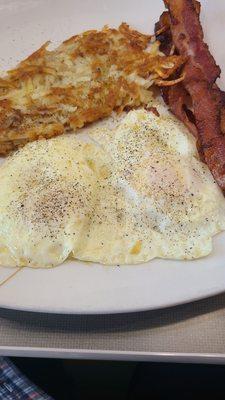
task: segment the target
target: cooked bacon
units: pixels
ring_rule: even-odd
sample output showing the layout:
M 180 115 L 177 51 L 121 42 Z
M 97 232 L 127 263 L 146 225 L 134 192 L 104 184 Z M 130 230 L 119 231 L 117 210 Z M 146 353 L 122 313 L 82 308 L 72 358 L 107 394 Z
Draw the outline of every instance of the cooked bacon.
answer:
M 151 107 L 146 106 L 145 108 L 146 110 L 151 112 L 158 117 L 160 116 L 160 114 L 157 108 L 156 107 L 150 106 Z
M 179 84 L 172 87 L 167 88 L 163 88 L 163 97 L 165 102 L 169 105 L 172 112 L 175 115 L 185 124 L 195 137 L 198 137 L 197 129 L 195 123 L 194 116 L 192 112 L 189 108 L 188 106 L 189 100 L 189 96 L 183 85 L 180 82 Z
M 188 93 L 181 82 L 175 85 L 170 87 L 162 87 L 161 92 L 165 102 L 169 107 L 173 114 L 183 122 L 192 133 L 197 138 L 197 129 L 195 123 L 194 116 L 190 108 L 190 97 Z M 164 54 L 169 55 L 174 47 L 172 37 L 170 26 L 170 16 L 168 10 L 161 15 L 159 22 L 156 23 L 155 28 L 155 33 L 157 37 L 160 42 L 160 49 Z
M 219 89 L 215 83 L 220 74 L 220 69 L 216 64 L 204 40 L 203 32 L 199 18 L 200 4 L 194 0 L 166 0 L 166 4 L 169 10 L 169 15 L 160 19 L 161 23 L 170 17 L 170 24 L 171 44 L 168 40 L 169 35 L 167 27 L 167 36 L 166 45 L 168 50 L 174 44 L 177 54 L 188 57 L 188 60 L 184 67 L 185 78 L 182 83 L 176 87 L 172 88 L 163 89 L 165 101 L 169 104 L 171 111 L 187 125 L 193 134 L 197 134 L 199 151 L 220 187 L 225 193 L 225 94 Z M 163 38 L 161 35 L 160 39 L 162 42 Z
M 157 40 L 159 40 L 161 44 L 160 46 L 160 50 L 167 56 L 171 54 L 172 47 L 173 45 L 172 40 L 172 36 L 170 28 L 170 18 L 169 13 L 170 12 L 164 11 L 160 17 L 160 19 L 155 25 L 155 34 L 157 38 Z
M 167 6 L 169 9 L 173 42 L 179 53 L 190 58 L 186 68 L 186 80 L 195 79 L 202 79 L 207 80 L 210 84 L 214 83 L 221 73 L 219 66 L 216 65 L 215 61 L 208 48 L 208 46 L 204 41 L 204 36 L 202 27 L 199 19 L 199 15 L 196 11 L 196 7 L 192 0 L 167 0 Z
M 190 94 L 192 99 L 196 123 L 198 130 L 199 140 L 205 160 L 211 171 L 215 179 L 221 188 L 221 189 L 225 191 L 225 137 L 221 128 L 221 109 L 224 107 L 222 99 L 222 95 L 218 87 L 210 87 L 206 81 L 192 82 L 187 83 L 186 87 Z

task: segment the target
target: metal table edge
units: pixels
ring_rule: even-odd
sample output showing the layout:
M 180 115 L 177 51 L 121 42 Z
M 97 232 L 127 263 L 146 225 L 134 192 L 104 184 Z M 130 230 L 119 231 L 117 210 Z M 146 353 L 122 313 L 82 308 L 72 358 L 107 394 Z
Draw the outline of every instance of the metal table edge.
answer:
M 17 357 L 51 358 L 72 359 L 101 360 L 118 361 L 157 362 L 186 363 L 213 364 L 225 364 L 225 354 L 213 353 L 181 353 L 159 352 L 146 352 L 124 351 L 114 351 L 75 349 L 42 348 L 16 347 L 0 346 L 0 356 Z

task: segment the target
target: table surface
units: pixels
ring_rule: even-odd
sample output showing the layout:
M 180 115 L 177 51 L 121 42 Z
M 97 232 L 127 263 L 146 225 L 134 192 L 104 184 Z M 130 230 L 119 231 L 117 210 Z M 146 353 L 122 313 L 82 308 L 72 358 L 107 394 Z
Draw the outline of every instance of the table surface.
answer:
M 216 363 L 225 363 L 225 293 L 218 296 L 196 302 L 161 310 L 129 314 L 111 315 L 86 316 L 39 314 L 0 309 L 0 355 L 38 357 L 79 358 L 88 359 L 170 361 Z

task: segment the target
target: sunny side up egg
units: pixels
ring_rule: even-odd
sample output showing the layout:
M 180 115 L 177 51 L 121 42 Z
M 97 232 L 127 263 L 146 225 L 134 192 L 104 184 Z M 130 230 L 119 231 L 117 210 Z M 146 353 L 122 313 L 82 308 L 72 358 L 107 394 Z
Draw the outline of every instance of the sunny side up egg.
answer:
M 29 144 L 9 158 L 0 169 L 0 265 L 19 266 L 46 267 L 58 265 L 68 258 L 97 262 L 105 264 L 134 264 L 148 261 L 156 257 L 176 259 L 193 259 L 208 255 L 212 249 L 212 236 L 225 229 L 225 200 L 207 167 L 200 161 L 196 150 L 195 141 L 181 123 L 171 116 L 164 115 L 160 117 L 144 110 L 130 111 L 113 129 L 106 126 L 89 130 L 89 144 L 73 134 L 46 141 L 41 141 Z

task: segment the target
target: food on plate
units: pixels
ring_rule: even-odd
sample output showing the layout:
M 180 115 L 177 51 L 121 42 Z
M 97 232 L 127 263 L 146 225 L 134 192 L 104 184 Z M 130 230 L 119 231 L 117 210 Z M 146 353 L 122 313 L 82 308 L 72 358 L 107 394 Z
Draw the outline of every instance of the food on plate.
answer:
M 58 265 L 68 258 L 111 264 L 132 264 L 145 262 L 155 257 L 181 259 L 194 259 L 209 254 L 212 249 L 212 236 L 225 229 L 225 201 L 207 166 L 199 159 L 194 138 L 183 125 L 172 116 L 165 113 L 163 108 L 158 110 L 160 115 L 143 109 L 131 111 L 113 122 L 111 119 L 103 125 L 86 129 L 86 135 L 66 135 L 48 140 L 42 140 L 30 143 L 10 156 L 0 168 L 0 265 L 14 266 L 48 267 Z
M 110 115 L 113 110 L 121 111 L 127 107 L 135 107 L 148 104 L 151 93 L 148 88 L 153 84 L 159 85 L 170 85 L 176 82 L 170 81 L 170 76 L 184 63 L 186 57 L 174 55 L 165 56 L 158 48 L 158 42 L 152 43 L 150 35 L 146 35 L 131 29 L 127 24 L 123 23 L 117 30 L 104 27 L 102 31 L 88 31 L 70 38 L 53 51 L 47 49 L 49 42 L 45 44 L 37 51 L 19 64 L 17 68 L 8 72 L 4 78 L 0 78 L 0 154 L 5 155 L 31 141 L 41 138 L 50 138 Z M 178 82 L 183 78 L 179 75 Z
M 1 193 L 0 226 L 0 257 L 2 265 L 26 266 L 45 266 L 61 263 L 69 256 L 71 252 L 76 250 L 86 237 L 90 217 L 95 208 L 96 200 L 96 186 L 100 175 L 104 175 L 107 163 L 103 152 L 95 145 L 81 142 L 71 135 L 70 139 L 66 136 L 55 140 L 44 140 L 28 145 L 7 159 L 0 169 L 0 179 L 2 187 Z
M 0 155 L 7 155 L 10 151 L 23 147 L 8 157 L 0 168 L 0 266 L 53 267 L 71 258 L 110 265 L 146 262 L 156 257 L 171 259 L 190 260 L 208 255 L 212 250 L 212 237 L 225 229 L 225 201 L 221 189 L 225 192 L 225 95 L 216 85 L 220 70 L 204 42 L 203 33 L 199 18 L 201 5 L 195 0 L 165 0 L 168 10 L 162 14 L 155 28 L 156 39 L 133 30 L 123 23 L 117 30 L 104 27 L 102 31 L 88 31 L 67 40 L 56 49 L 49 52 L 46 44 L 0 79 Z M 171 115 L 161 101 L 154 98 L 152 85 L 160 87 L 165 101 L 170 109 L 181 122 Z M 78 129 L 99 119 L 104 120 L 82 130 Z M 76 134 L 61 135 L 77 128 Z
M 187 57 L 187 61 L 184 67 L 184 80 L 173 88 L 162 89 L 164 98 L 173 113 L 187 125 L 197 138 L 199 152 L 201 157 L 207 164 L 214 177 L 218 184 L 225 193 L 225 93 L 220 90 L 216 84 L 216 81 L 220 74 L 220 70 L 210 52 L 207 45 L 204 41 L 204 37 L 202 28 L 199 17 L 200 11 L 200 3 L 194 0 L 165 0 L 168 11 L 163 13 L 158 24 L 156 26 L 157 38 L 161 41 L 161 45 L 160 49 L 166 54 L 175 54 Z

